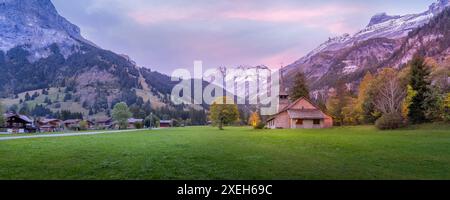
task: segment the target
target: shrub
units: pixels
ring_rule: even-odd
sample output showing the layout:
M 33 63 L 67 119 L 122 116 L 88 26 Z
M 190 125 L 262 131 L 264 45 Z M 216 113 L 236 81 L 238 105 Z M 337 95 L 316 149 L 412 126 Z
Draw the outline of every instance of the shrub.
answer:
M 142 129 L 144 126 L 145 125 L 141 122 L 136 122 L 135 124 L 135 128 L 138 129 Z
M 174 127 L 181 127 L 181 124 L 178 120 L 174 119 L 172 120 L 173 126 Z
M 88 122 L 86 121 L 81 121 L 79 124 L 79 130 L 87 130 L 88 128 Z
M 450 93 L 447 93 L 447 94 L 443 101 L 442 102 L 443 117 L 445 121 L 450 122 Z
M 266 126 L 266 124 L 261 122 L 259 123 L 255 126 L 254 125 L 254 129 L 264 129 Z
M 405 126 L 404 119 L 400 113 L 393 113 L 391 114 L 383 114 L 376 122 L 376 127 L 381 130 L 397 129 Z
M 77 125 L 71 125 L 73 126 L 69 126 L 68 129 L 72 131 L 80 131 L 80 127 Z
M 253 127 L 253 128 L 258 129 L 257 127 L 261 124 L 261 120 L 258 112 L 253 112 L 250 117 L 249 119 L 249 123 L 248 124 Z

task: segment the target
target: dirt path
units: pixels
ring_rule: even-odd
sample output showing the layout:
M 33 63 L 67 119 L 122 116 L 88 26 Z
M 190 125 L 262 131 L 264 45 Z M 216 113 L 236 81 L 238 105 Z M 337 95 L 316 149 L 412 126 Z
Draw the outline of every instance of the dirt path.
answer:
M 87 132 L 74 133 L 54 134 L 49 134 L 35 135 L 21 136 L 1 137 L 0 136 L 0 141 L 12 140 L 21 139 L 41 138 L 60 137 L 78 136 L 91 135 L 105 134 L 118 133 L 123 133 L 139 131 L 134 129 L 132 130 L 123 130 L 111 131 L 107 131 Z

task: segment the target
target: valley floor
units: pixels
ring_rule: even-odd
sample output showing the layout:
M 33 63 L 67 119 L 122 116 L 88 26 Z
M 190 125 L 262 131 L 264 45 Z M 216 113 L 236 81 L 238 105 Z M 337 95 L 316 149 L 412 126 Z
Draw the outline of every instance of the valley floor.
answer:
M 55 179 L 134 180 L 151 179 L 155 180 L 192 179 L 200 180 L 245 179 L 280 179 L 284 180 L 347 179 L 450 179 L 450 125 L 425 125 L 417 127 L 393 131 L 379 131 L 370 126 L 347 127 L 319 130 L 254 130 L 247 128 L 227 128 L 224 132 L 210 127 L 196 127 L 169 129 L 155 131 L 147 130 L 116 134 L 104 134 L 67 137 L 38 138 L 4 141 L 0 141 L 0 179 L 45 179 Z

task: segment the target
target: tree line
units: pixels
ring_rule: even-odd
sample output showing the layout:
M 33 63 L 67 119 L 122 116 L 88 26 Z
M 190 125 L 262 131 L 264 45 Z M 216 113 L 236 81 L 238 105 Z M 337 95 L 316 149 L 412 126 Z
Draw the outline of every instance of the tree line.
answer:
M 370 124 L 375 123 L 378 128 L 383 129 L 392 129 L 401 127 L 410 124 L 419 124 L 428 122 L 445 121 L 450 121 L 449 103 L 450 99 L 450 95 L 447 80 L 443 81 L 437 76 L 443 74 L 446 79 L 449 75 L 449 71 L 448 67 L 438 66 L 432 59 L 426 60 L 420 56 L 415 56 L 403 69 L 399 70 L 391 68 L 384 68 L 376 76 L 369 72 L 365 75 L 360 84 L 358 92 L 355 96 L 347 88 L 345 82 L 338 82 L 327 101 L 326 106 L 328 111 L 334 118 L 338 124 L 345 125 Z

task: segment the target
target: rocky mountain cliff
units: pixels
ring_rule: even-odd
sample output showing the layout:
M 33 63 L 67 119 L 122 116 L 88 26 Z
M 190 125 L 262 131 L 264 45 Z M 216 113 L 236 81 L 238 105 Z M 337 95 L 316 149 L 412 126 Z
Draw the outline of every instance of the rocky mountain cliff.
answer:
M 30 106 L 41 104 L 53 110 L 69 109 L 91 114 L 106 113 L 115 102 L 124 101 L 130 104 L 141 104 L 150 101 L 154 107 L 166 105 L 171 89 L 176 83 L 171 82 L 168 76 L 138 66 L 126 56 L 116 54 L 98 47 L 81 36 L 79 28 L 60 16 L 50 0 L 0 0 L 0 71 L 0 98 L 4 98 L 6 105 L 20 104 L 24 101 L 27 93 L 42 96 L 26 103 Z
M 30 53 L 29 59 L 36 60 L 47 57 L 52 53 L 47 47 L 53 44 L 57 45 L 62 53 L 66 58 L 78 50 L 83 43 L 94 45 L 82 37 L 80 33 L 80 29 L 59 15 L 52 3 L 48 0 L 0 0 L 0 50 L 6 52 L 15 47 L 22 46 Z
M 308 76 L 312 89 L 316 92 L 327 92 L 336 82 L 339 78 L 345 81 L 351 86 L 356 86 L 367 71 L 375 72 L 379 69 L 385 67 L 401 67 L 412 58 L 413 54 L 421 51 L 429 56 L 442 58 L 449 55 L 442 43 L 447 37 L 446 33 L 448 30 L 445 24 L 449 22 L 444 20 L 450 4 L 449 0 L 438 0 L 429 7 L 427 11 L 417 14 L 412 14 L 401 16 L 390 16 L 385 13 L 375 15 L 364 29 L 352 35 L 348 34 L 335 38 L 331 38 L 307 55 L 285 68 L 283 72 L 287 78 L 294 76 L 297 71 L 302 70 Z M 432 46 L 433 43 L 438 46 Z

